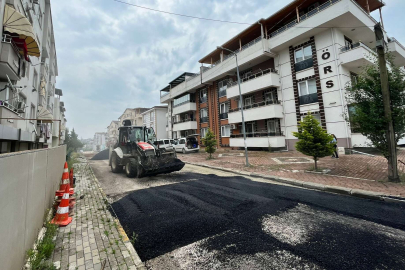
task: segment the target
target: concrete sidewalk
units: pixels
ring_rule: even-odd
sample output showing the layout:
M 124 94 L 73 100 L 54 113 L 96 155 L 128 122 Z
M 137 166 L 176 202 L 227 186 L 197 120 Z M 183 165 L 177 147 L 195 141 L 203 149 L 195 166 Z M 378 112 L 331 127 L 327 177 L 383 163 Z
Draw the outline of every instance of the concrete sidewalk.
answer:
M 311 158 L 295 151 L 285 152 L 273 152 L 275 153 L 252 151 L 249 152 L 249 161 L 252 166 L 245 167 L 245 158 L 243 152 L 238 150 L 230 151 L 219 151 L 214 155 L 214 159 L 207 160 L 208 155 L 202 151 L 200 153 L 186 154 L 179 154 L 178 156 L 182 161 L 197 165 L 210 166 L 217 168 L 230 170 L 237 173 L 248 174 L 273 177 L 279 179 L 283 178 L 296 180 L 305 183 L 326 186 L 333 186 L 353 190 L 360 190 L 377 193 L 382 195 L 400 197 L 405 197 L 405 182 L 399 183 L 391 183 L 387 181 L 387 163 L 385 159 L 379 156 L 353 155 L 344 155 L 337 159 L 329 157 L 322 158 L 318 164 L 320 168 L 329 170 L 326 174 L 309 172 L 314 166 Z M 405 160 L 405 151 L 401 150 L 398 155 L 401 160 Z M 405 176 L 405 166 L 399 166 L 401 174 Z
M 144 266 L 139 258 L 132 245 L 118 221 L 110 212 L 109 204 L 96 179 L 90 167 L 85 159 L 81 159 L 81 163 L 75 165 L 76 186 L 75 189 L 76 205 L 72 214 L 73 222 L 67 226 L 59 228 L 56 240 L 56 247 L 52 256 L 52 260 L 56 266 L 63 270 L 68 269 L 88 270 L 93 269 L 144 269 Z

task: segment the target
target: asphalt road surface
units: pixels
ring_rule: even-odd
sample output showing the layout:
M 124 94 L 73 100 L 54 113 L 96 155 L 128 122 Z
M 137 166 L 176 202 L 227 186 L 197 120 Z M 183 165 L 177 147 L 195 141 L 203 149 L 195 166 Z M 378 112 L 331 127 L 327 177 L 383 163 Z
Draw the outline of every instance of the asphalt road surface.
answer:
M 380 202 L 281 185 L 264 179 L 240 177 L 234 174 L 188 165 L 181 172 L 140 179 L 128 178 L 123 174 L 112 174 L 106 161 L 89 161 L 95 173 L 128 235 L 136 234 L 135 249 L 148 268 L 153 269 L 405 269 L 405 204 Z

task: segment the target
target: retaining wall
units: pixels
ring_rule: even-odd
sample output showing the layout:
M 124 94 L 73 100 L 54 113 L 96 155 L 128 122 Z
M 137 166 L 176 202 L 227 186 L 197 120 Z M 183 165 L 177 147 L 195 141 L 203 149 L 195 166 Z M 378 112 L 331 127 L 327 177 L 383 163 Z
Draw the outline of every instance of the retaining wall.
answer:
M 25 151 L 0 155 L 0 239 L 2 248 L 0 250 L 0 269 L 19 269 L 23 266 L 26 255 L 26 251 L 32 247 L 42 226 L 47 209 L 50 209 L 55 196 L 54 193 L 59 187 L 66 157 L 66 146 L 62 146 L 54 148 Z

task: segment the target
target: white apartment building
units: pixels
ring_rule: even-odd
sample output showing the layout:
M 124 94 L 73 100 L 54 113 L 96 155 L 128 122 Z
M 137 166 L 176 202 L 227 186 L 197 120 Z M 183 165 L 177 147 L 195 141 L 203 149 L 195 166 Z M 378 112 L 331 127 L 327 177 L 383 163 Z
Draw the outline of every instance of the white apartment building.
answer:
M 221 45 L 237 54 L 241 78 L 241 91 L 243 100 L 239 100 L 239 91 L 236 79 L 236 66 L 235 57 L 227 51 L 217 48 L 199 61 L 202 65 L 199 73 L 185 73 L 161 91 L 160 102 L 168 104 L 169 128 L 169 136 L 184 129 L 197 130 L 203 137 L 208 128 L 212 129 L 218 139 L 218 147 L 243 147 L 240 105 L 244 107 L 245 126 L 247 134 L 247 144 L 249 148 L 276 148 L 293 149 L 297 140 L 292 134 L 297 128 L 298 121 L 309 112 L 313 113 L 328 132 L 337 135 L 339 146 L 347 147 L 366 146 L 366 138 L 360 134 L 345 119 L 344 114 L 350 112 L 350 105 L 345 98 L 345 90 L 361 71 L 361 67 L 371 63 L 370 56 L 374 55 L 375 41 L 374 26 L 377 22 L 369 13 L 376 12 L 385 5 L 378 0 L 296 0 L 266 19 L 262 19 Z M 385 38 L 388 49 L 395 57 L 395 65 L 405 66 L 405 47 L 385 31 Z M 182 122 L 190 117 L 192 121 Z
M 107 128 L 107 142 L 108 146 L 113 145 L 118 141 L 119 132 L 118 134 L 119 121 L 111 121 L 110 125 Z
M 58 70 L 51 11 L 50 0 L 8 0 L 0 2 L 0 17 L 2 24 L 2 40 L 0 47 L 0 153 L 10 152 L 55 146 L 59 144 L 60 131 L 54 127 L 59 125 L 59 121 L 54 121 L 54 115 L 61 116 L 61 127 L 65 126 L 66 119 L 63 114 L 54 111 L 55 87 Z
M 167 116 L 167 106 L 155 106 L 150 109 L 142 113 L 143 122 L 143 126 L 147 127 L 148 128 L 153 128 L 156 134 L 156 138 L 159 139 L 164 139 L 168 138 L 167 129 L 167 123 L 168 125 Z
M 105 132 L 96 132 L 94 136 L 93 143 L 93 151 L 98 152 L 106 149 L 107 147 L 107 143 L 106 139 L 107 137 L 107 133 Z
M 124 112 L 119 118 L 118 120 L 119 122 L 119 126 L 123 126 L 123 124 L 122 124 L 124 120 L 131 120 L 131 125 L 136 126 L 142 126 L 142 113 L 150 109 L 151 108 L 136 108 L 130 109 L 132 108 L 127 108 Z

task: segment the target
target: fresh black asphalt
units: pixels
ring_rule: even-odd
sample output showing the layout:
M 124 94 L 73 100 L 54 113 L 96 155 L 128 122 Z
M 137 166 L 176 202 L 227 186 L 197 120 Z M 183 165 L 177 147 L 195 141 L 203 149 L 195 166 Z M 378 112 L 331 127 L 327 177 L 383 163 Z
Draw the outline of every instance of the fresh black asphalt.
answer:
M 243 177 L 223 177 L 194 173 L 186 173 L 180 176 L 191 180 L 172 184 L 133 191 L 112 204 L 113 208 L 126 232 L 131 237 L 135 232 L 137 236 L 134 246 L 143 262 L 153 260 L 163 255 L 199 241 L 199 249 L 213 256 L 193 267 L 204 269 L 211 269 L 214 260 L 219 269 L 239 268 L 239 263 L 234 258 L 246 258 L 255 257 L 255 269 L 292 269 L 405 269 L 405 204 L 388 203 L 332 194 L 286 186 L 253 181 Z M 287 254 L 282 262 L 262 256 L 258 260 L 258 254 L 279 254 Z

